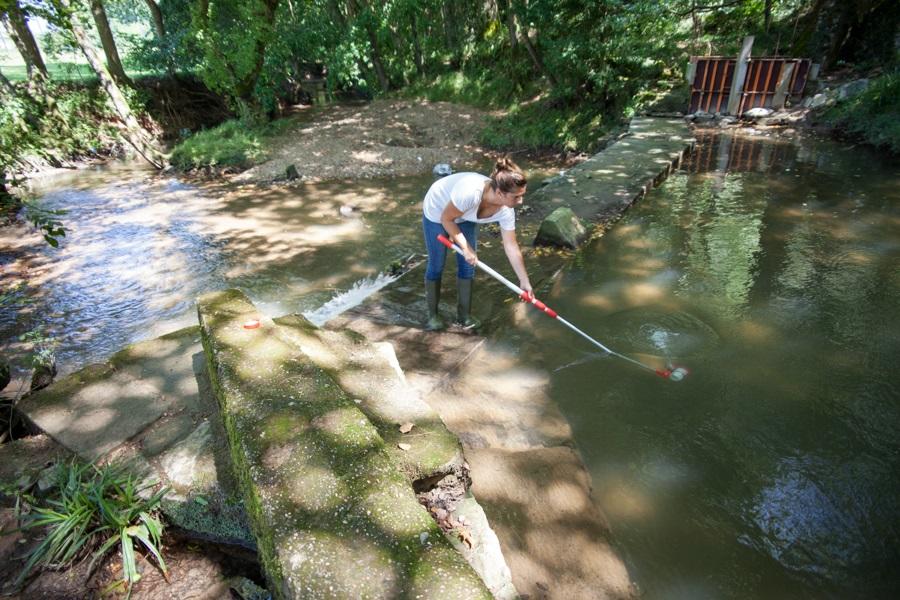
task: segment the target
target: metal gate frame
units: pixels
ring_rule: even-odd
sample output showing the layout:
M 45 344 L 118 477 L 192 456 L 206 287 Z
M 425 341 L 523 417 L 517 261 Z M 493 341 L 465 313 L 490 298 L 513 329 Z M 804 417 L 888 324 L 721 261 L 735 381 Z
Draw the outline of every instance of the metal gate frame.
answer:
M 738 111 L 738 116 L 751 108 L 760 107 L 778 109 L 783 108 L 783 102 L 776 106 L 776 88 L 788 66 L 792 67 L 790 79 L 787 85 L 785 99 L 802 95 L 811 66 L 810 59 L 775 57 L 750 58 L 744 79 Z M 691 97 L 688 112 L 693 113 L 700 110 L 715 114 L 725 112 L 731 91 L 737 59 L 733 57 L 711 56 L 691 57 L 694 74 L 691 86 Z

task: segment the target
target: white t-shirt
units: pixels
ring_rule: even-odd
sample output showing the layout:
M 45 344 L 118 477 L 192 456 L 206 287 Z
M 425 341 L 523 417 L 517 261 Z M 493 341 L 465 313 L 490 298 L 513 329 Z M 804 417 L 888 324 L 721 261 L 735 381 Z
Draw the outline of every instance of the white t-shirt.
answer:
M 494 214 L 486 218 L 477 218 L 478 209 L 481 203 L 485 182 L 491 178 L 477 173 L 461 172 L 444 177 L 434 182 L 428 190 L 423 203 L 423 209 L 425 217 L 432 222 L 441 223 L 441 217 L 449 201 L 464 214 L 459 218 L 455 219 L 456 223 L 467 221 L 479 223 L 498 222 L 502 230 L 515 230 L 515 213 L 513 208 L 504 206 Z

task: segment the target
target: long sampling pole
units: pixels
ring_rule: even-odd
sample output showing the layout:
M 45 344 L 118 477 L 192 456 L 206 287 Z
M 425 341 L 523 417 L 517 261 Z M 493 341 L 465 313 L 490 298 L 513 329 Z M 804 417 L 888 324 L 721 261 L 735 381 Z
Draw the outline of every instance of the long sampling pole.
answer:
M 673 369 L 658 369 L 627 356 L 614 351 L 590 336 L 559 315 L 552 309 L 532 295 L 530 295 L 489 266 L 478 259 L 475 266 L 479 268 L 504 285 L 524 301 L 528 302 L 547 315 L 561 323 L 607 353 L 627 361 L 671 381 L 682 381 L 689 371 L 683 367 L 677 367 Z M 437 236 L 438 241 L 458 254 L 463 255 L 462 249 L 442 234 Z

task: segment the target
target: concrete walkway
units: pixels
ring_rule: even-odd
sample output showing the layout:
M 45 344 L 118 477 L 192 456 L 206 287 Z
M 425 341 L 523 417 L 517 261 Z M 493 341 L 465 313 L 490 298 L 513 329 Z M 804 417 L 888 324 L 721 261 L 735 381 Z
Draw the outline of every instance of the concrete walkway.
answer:
M 559 207 L 567 207 L 587 224 L 604 228 L 619 219 L 628 207 L 665 179 L 694 145 L 692 132 L 682 119 L 632 118 L 627 134 L 601 152 L 560 175 L 544 182 L 542 187 L 528 194 L 525 213 L 518 219 L 522 239 L 533 239 L 543 219 Z

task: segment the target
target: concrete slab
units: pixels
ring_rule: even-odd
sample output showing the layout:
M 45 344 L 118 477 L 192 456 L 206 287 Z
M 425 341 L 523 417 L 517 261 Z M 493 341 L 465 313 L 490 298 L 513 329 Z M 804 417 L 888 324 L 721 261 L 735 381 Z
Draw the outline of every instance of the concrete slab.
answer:
M 275 320 L 287 336 L 319 367 L 326 371 L 351 397 L 376 428 L 386 445 L 386 449 L 402 467 L 410 482 L 461 471 L 463 467 L 462 449 L 456 436 L 450 433 L 438 415 L 407 382 L 397 360 L 393 345 L 387 342 L 371 343 L 364 338 L 347 330 L 326 330 L 315 327 L 301 317 L 289 316 Z M 403 425 L 410 428 L 407 432 L 400 429 Z
M 64 453 L 75 452 L 84 460 L 119 460 L 129 463 L 136 474 L 171 488 L 161 505 L 168 520 L 189 534 L 201 539 L 253 548 L 256 543 L 248 528 L 248 518 L 237 495 L 225 435 L 208 381 L 198 327 L 191 327 L 151 340 L 126 347 L 104 364 L 92 365 L 57 382 L 49 388 L 22 401 L 19 405 L 31 421 L 48 433 Z M 4 473 L 0 472 L 0 480 L 9 481 Z M 14 446 L 4 444 L 3 451 Z
M 160 417 L 171 405 L 157 388 L 126 373 L 111 372 L 110 368 L 99 368 L 89 372 L 82 371 L 79 376 L 64 379 L 39 392 L 20 401 L 18 408 L 31 423 L 86 460 L 93 461 L 127 441 Z
M 443 536 L 433 520 L 418 503 L 407 480 L 385 449 L 383 439 L 346 392 L 299 350 L 294 339 L 285 335 L 273 321 L 263 317 L 261 328 L 245 329 L 242 324 L 260 315 L 242 293 L 232 290 L 202 297 L 198 303 L 203 341 L 210 367 L 210 379 L 220 405 L 231 446 L 233 460 L 258 545 L 260 558 L 274 598 L 315 597 L 362 597 L 487 598 L 491 596 L 481 580 Z
M 591 499 L 590 479 L 575 451 L 571 448 L 557 447 L 515 451 L 496 449 L 466 449 L 466 456 L 472 468 L 473 480 L 472 492 L 484 510 L 500 540 L 503 553 L 512 572 L 514 585 L 522 596 L 548 599 L 629 598 L 637 596 L 623 562 L 609 543 L 610 533 L 605 519 Z
M 644 117 L 632 119 L 627 135 L 591 158 L 550 181 L 547 185 L 529 194 L 527 200 L 527 210 L 520 218 L 520 226 L 524 232 L 523 237 L 534 237 L 542 221 L 557 208 L 568 207 L 583 221 L 604 227 L 617 220 L 630 205 L 667 177 L 694 144 L 690 130 L 683 120 Z
M 431 334 L 405 324 L 408 307 L 392 318 L 389 308 L 404 304 L 410 297 L 389 287 L 327 325 L 352 330 L 372 340 L 391 340 L 408 379 L 462 442 L 473 483 L 472 491 L 498 538 L 515 587 L 523 597 L 571 599 L 636 598 L 624 563 L 612 548 L 607 523 L 591 495 L 590 478 L 574 447 L 570 426 L 548 394 L 549 373 L 519 365 L 516 352 L 489 338 L 444 332 Z

